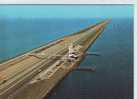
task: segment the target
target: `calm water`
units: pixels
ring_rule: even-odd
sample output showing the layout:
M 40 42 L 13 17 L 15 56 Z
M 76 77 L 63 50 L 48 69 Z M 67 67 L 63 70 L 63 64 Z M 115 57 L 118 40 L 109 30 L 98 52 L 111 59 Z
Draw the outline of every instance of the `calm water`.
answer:
M 87 56 L 84 61 L 79 66 L 91 66 L 96 67 L 96 73 L 82 72 L 74 71 L 68 76 L 49 94 L 48 99 L 132 99 L 133 89 L 133 19 L 127 18 L 116 19 L 112 19 L 111 23 L 107 27 L 104 31 L 102 35 L 97 40 L 89 50 L 89 51 L 96 52 L 101 54 L 101 56 Z M 79 30 L 97 22 L 101 21 L 103 19 L 23 19 L 0 19 L 0 60 L 1 62 L 10 58 L 16 56 L 46 43 L 50 41 Z

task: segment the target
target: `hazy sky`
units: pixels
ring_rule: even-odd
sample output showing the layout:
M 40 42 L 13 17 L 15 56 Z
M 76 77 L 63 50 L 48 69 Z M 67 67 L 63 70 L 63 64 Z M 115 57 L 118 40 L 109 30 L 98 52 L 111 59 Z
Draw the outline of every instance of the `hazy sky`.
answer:
M 35 18 L 41 17 L 52 18 L 87 18 L 98 17 L 105 18 L 122 17 L 132 17 L 133 15 L 133 5 L 0 5 L 0 18 L 6 17 L 9 18 L 9 17 L 12 18 L 17 17 L 30 18 L 34 17 Z

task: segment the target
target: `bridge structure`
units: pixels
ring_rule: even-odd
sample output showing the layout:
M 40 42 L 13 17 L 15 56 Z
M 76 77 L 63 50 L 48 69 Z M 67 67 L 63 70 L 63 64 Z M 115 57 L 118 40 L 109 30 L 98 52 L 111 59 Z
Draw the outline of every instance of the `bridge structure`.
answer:
M 16 57 L 0 64 L 0 99 L 41 99 L 47 95 L 59 82 L 60 81 L 72 71 L 76 69 L 84 57 L 87 50 L 94 42 L 99 36 L 103 31 L 107 24 L 108 24 L 109 20 L 105 20 L 99 23 L 98 23 L 80 31 L 67 36 L 65 36 L 57 40 L 53 41 L 49 43 L 26 53 L 22 55 Z M 83 47 L 79 50 L 79 56 L 76 60 L 72 61 L 68 61 L 68 45 L 70 44 L 72 43 L 77 47 L 78 45 Z

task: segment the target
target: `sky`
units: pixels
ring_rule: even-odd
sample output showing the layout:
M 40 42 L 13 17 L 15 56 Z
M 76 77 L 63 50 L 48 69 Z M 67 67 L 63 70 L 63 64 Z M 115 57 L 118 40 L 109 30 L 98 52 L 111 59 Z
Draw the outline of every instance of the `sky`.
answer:
M 0 18 L 99 18 L 114 18 L 129 17 L 133 17 L 133 12 L 134 6 L 132 5 L 0 5 Z

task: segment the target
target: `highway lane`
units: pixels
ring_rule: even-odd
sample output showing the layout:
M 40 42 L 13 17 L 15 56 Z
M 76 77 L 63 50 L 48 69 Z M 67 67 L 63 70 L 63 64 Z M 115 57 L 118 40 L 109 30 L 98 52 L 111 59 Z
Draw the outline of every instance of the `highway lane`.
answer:
M 28 73 L 31 74 L 30 72 L 31 72 L 34 68 L 36 72 L 37 64 L 41 63 L 43 59 L 38 58 L 31 55 L 32 56 L 30 56 L 23 60 L 16 63 L 16 65 L 14 62 L 13 66 L 8 67 L 8 68 L 3 70 L 3 71 L 0 72 L 0 76 L 2 76 L 3 77 L 4 75 L 4 79 L 1 79 L 1 84 L 0 88 L 1 94 L 5 93 L 9 90 L 11 89 L 12 91 L 12 87 L 13 87 L 19 83 L 15 81 L 19 81 L 19 78 L 23 79 L 23 78 L 26 74 L 28 78 Z M 67 46 L 65 46 L 68 41 L 73 40 L 75 40 L 80 37 L 77 36 L 73 36 L 75 37 L 71 37 L 69 40 L 68 38 L 64 40 L 58 44 L 55 45 L 50 47 L 47 49 L 43 50 L 40 52 L 38 53 L 45 53 L 45 55 L 43 56 L 47 57 L 54 56 L 52 55 L 57 53 L 56 52 L 55 50 L 58 50 L 58 52 L 63 52 L 62 49 Z M 48 62 L 47 58 L 46 61 L 47 62 Z M 66 48 L 65 48 L 66 50 L 68 49 Z M 5 81 L 6 79 L 6 83 Z
M 57 62 L 56 62 L 46 70 L 44 71 L 43 71 L 32 79 L 30 84 L 25 86 L 25 88 L 21 90 L 20 89 L 20 93 L 18 92 L 17 96 L 12 99 L 23 99 L 25 95 L 25 99 L 32 99 L 30 98 L 36 99 L 40 99 L 44 97 L 56 84 L 59 81 L 57 80 L 61 80 L 68 72 L 76 67 L 77 62 L 75 62 L 72 64 L 67 61 L 65 61 L 63 62 L 58 66 L 56 66 Z M 97 33 L 88 37 L 87 35 L 86 38 L 88 39 L 84 40 L 82 39 L 84 38 L 80 38 L 81 40 L 82 41 L 78 43 L 84 42 L 82 43 L 84 43 L 84 49 L 87 49 L 90 44 L 97 38 L 100 33 L 101 33 L 102 29 L 99 31 L 97 31 Z M 77 61 L 80 62 L 81 58 Z M 89 39 L 92 37 L 94 39 Z M 62 56 L 65 57 L 65 56 L 66 55 Z M 36 91 L 31 91 L 34 90 Z M 22 97 L 23 97 L 23 98 L 19 98 Z
M 60 42 L 56 43 L 51 46 L 46 48 L 47 47 L 42 47 L 37 50 L 36 49 L 26 54 L 21 57 L 19 55 L 19 58 L 13 59 L 13 61 L 8 63 L 8 62 L 1 65 L 7 65 L 6 66 L 6 68 L 2 69 L 0 69 L 0 83 L 1 81 L 0 90 L 0 94 L 2 98 L 2 99 L 6 99 L 7 95 L 8 95 L 17 89 L 18 89 L 29 80 L 30 80 L 39 73 L 40 70 L 44 71 L 44 70 L 49 68 L 49 66 L 52 67 L 55 62 L 59 59 L 58 57 L 54 57 L 54 59 L 52 56 L 60 54 L 60 55 L 64 55 L 67 52 L 68 48 L 66 45 L 70 44 L 71 42 L 75 42 L 79 41 L 79 44 L 81 40 L 82 44 L 87 41 L 88 42 L 88 40 L 95 40 L 99 34 L 100 32 L 96 30 L 100 30 L 104 28 L 104 27 L 107 23 L 107 21 L 105 21 L 94 27 L 92 28 L 82 32 L 76 35 L 68 36 L 67 38 L 67 36 L 62 39 L 61 40 Z M 87 42 L 84 46 L 85 50 L 86 50 L 89 45 Z M 62 78 L 68 71 L 69 73 L 69 69 L 66 73 L 65 70 L 63 75 L 58 77 Z M 52 86 L 56 85 L 53 82 L 53 85 Z M 56 82 L 60 80 L 58 79 L 57 79 Z M 30 98 L 25 98 L 28 99 L 32 99 Z M 93 32 L 94 34 L 94 35 L 92 34 Z M 34 56 L 36 55 L 37 57 Z M 3 67 L 5 66 L 1 66 Z M 50 88 L 52 88 L 51 86 Z

